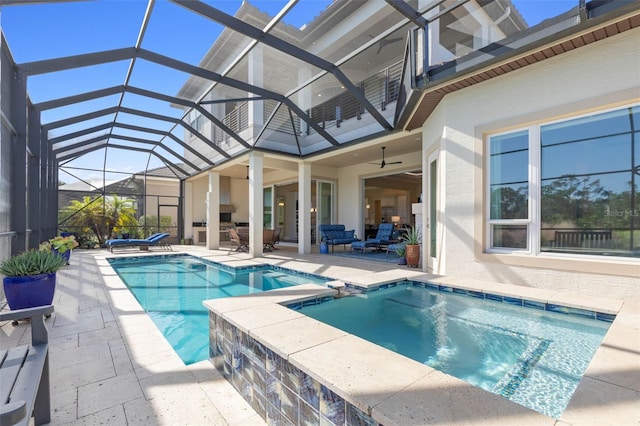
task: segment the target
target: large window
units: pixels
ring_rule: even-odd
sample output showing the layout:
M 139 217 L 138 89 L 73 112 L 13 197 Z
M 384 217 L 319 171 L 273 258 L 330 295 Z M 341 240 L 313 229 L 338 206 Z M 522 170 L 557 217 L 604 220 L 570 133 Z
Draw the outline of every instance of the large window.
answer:
M 529 194 L 529 147 L 529 132 L 525 130 L 503 135 L 497 135 L 491 138 L 489 145 L 490 191 L 490 218 L 492 239 L 491 246 L 501 248 L 527 249 L 529 216 L 528 200 Z
M 533 253 L 548 252 L 640 257 L 640 106 L 633 106 L 565 121 L 535 126 L 506 134 L 492 135 L 488 141 L 489 196 L 488 205 L 488 248 L 493 251 L 525 251 Z

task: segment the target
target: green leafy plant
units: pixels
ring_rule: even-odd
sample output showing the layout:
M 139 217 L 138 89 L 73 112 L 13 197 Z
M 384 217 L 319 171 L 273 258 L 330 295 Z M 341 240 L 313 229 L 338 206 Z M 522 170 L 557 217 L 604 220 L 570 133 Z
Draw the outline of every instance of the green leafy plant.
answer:
M 42 243 L 39 245 L 40 250 L 47 250 L 52 249 L 56 250 L 61 254 L 73 249 L 79 245 L 74 236 L 70 235 L 65 237 L 57 236 Z
M 0 264 L 0 273 L 8 277 L 29 276 L 56 272 L 61 268 L 66 265 L 66 261 L 62 257 L 50 250 L 43 251 L 37 250 L 30 250 L 11 257 Z
M 419 245 L 421 242 L 421 236 L 419 230 L 415 227 L 405 227 L 406 231 L 406 232 L 402 237 L 402 241 L 406 242 L 407 245 Z
M 396 246 L 395 251 L 398 256 L 401 257 L 405 256 L 406 252 L 406 249 L 404 245 L 398 245 L 400 246 Z

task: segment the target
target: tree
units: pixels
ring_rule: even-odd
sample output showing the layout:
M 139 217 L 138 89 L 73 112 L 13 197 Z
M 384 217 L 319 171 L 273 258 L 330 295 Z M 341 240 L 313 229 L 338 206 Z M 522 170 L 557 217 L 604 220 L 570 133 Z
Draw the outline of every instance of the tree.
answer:
M 104 220 L 102 200 L 101 196 L 94 197 L 86 196 L 79 200 L 71 200 L 68 206 L 62 208 L 60 212 L 60 220 L 59 224 L 78 229 L 80 233 L 84 235 L 89 233 L 93 233 L 102 245 L 104 238 Z
M 507 186 L 503 186 L 493 190 L 491 195 L 492 197 L 491 206 L 492 210 L 491 215 L 491 219 L 526 219 L 528 216 L 528 203 L 527 199 L 528 195 L 528 186 L 521 186 L 517 188 Z
M 132 230 L 136 230 L 139 224 L 136 215 L 135 200 L 124 198 L 120 198 L 114 195 L 114 196 L 108 198 L 107 200 L 105 212 L 105 223 L 109 232 L 108 231 L 109 238 L 113 238 L 117 233 L 124 232 L 131 232 Z
M 552 225 L 560 223 L 569 223 L 579 228 L 595 228 L 604 226 L 606 206 L 611 195 L 601 184 L 599 179 L 591 181 L 589 176 L 579 178 L 575 176 L 567 175 L 554 180 L 542 186 L 541 214 L 543 223 Z
M 63 208 L 60 212 L 60 225 L 64 225 L 78 229 L 83 234 L 93 233 L 100 245 L 104 244 L 106 240 L 114 237 L 114 232 L 118 232 L 121 229 L 137 228 L 138 223 L 135 217 L 134 201 L 129 199 L 122 199 L 116 196 L 105 199 L 101 196 L 93 197 L 86 196 L 81 200 L 72 200 L 69 205 Z

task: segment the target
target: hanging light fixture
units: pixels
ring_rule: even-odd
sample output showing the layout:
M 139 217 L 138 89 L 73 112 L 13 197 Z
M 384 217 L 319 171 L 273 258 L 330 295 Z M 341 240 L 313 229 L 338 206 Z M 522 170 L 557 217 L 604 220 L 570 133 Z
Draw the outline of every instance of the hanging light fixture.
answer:
M 246 168 L 247 169 L 246 174 L 246 178 L 248 181 L 249 177 L 249 165 L 247 165 Z

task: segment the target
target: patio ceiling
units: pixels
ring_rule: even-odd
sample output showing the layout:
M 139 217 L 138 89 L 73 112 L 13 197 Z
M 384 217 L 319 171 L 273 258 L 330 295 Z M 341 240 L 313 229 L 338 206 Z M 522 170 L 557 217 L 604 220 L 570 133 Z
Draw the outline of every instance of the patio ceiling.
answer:
M 592 14 L 589 20 L 560 29 L 538 30 L 536 40 L 504 53 L 508 41 L 451 62 L 427 67 L 406 97 L 403 113 L 390 120 L 360 89 L 368 63 L 387 64 L 405 60 L 406 35 L 413 26 L 422 26 L 448 15 L 452 21 L 447 31 L 458 35 L 466 17 L 459 11 L 467 1 L 433 1 L 418 11 L 418 1 L 355 2 L 344 0 L 317 2 L 274 0 L 253 2 L 172 0 L 165 2 L 111 2 L 3 0 L 2 45 L 9 45 L 19 70 L 28 77 L 28 91 L 61 166 L 81 166 L 89 161 L 105 172 L 119 170 L 139 172 L 166 165 L 181 180 L 256 150 L 298 158 L 309 158 L 321 164 L 341 166 L 378 160 L 380 146 L 392 140 L 394 155 L 417 151 L 421 143 L 416 131 L 443 97 L 451 92 L 640 25 L 636 6 L 631 2 L 613 1 L 589 10 L 581 0 L 574 0 L 576 14 Z M 309 106 L 318 105 L 319 95 L 349 94 L 370 118 L 370 136 L 346 138 L 312 118 Z M 246 139 L 227 119 L 210 111 L 217 106 L 232 112 L 246 102 L 261 102 L 273 108 L 254 139 Z M 508 19 L 499 24 L 517 40 L 529 29 L 513 3 L 507 0 L 477 1 L 494 19 L 509 9 Z M 372 6 L 378 8 L 368 26 L 342 30 L 349 35 L 331 42 L 322 38 L 347 17 Z M 260 55 L 265 64 L 262 82 L 251 75 L 250 55 Z M 25 40 L 33 25 L 46 25 L 52 39 Z M 278 144 L 269 141 L 269 135 L 281 127 L 291 128 L 289 140 Z M 297 135 L 304 124 L 316 137 L 314 144 L 304 144 Z M 200 116 L 214 131 L 201 132 L 192 117 Z M 316 96 L 303 108 L 304 90 Z M 225 98 L 213 95 L 220 86 L 225 88 Z M 236 174 L 245 174 L 244 165 L 237 167 Z M 66 39 L 55 32 L 63 26 Z M 29 13 L 13 14 L 22 7 Z M 22 16 L 23 22 L 14 22 L 14 16 Z M 224 135 L 216 140 L 212 132 Z M 193 142 L 184 142 L 190 134 Z

